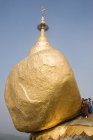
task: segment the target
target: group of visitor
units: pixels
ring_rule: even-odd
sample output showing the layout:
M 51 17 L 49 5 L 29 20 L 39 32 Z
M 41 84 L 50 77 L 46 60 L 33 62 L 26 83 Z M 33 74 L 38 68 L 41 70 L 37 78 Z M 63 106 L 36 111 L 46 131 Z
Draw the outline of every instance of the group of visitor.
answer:
M 88 114 L 91 113 L 93 113 L 93 102 L 91 98 L 86 99 L 82 98 L 81 110 L 80 111 L 81 116 L 88 118 Z

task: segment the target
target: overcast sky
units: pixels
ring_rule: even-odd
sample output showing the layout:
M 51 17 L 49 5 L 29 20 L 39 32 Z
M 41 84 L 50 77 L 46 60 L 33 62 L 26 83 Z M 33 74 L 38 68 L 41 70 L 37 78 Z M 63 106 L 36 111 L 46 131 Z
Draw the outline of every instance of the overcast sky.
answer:
M 44 5 L 47 10 L 46 11 L 45 15 L 46 21 L 49 26 L 49 30 L 46 34 L 49 41 L 52 45 L 54 47 L 59 50 L 63 52 L 68 59 L 71 65 L 75 75 L 80 91 L 82 97 L 93 97 L 93 0 L 0 0 L 0 133 L 7 133 L 19 135 L 24 135 L 17 131 L 16 131 L 14 127 L 7 109 L 4 100 L 4 96 L 5 82 L 12 67 L 21 60 L 25 58 L 28 54 L 30 48 L 34 45 L 38 38 L 39 34 L 39 32 L 36 27 L 40 22 L 41 15 L 40 10 L 42 5 Z

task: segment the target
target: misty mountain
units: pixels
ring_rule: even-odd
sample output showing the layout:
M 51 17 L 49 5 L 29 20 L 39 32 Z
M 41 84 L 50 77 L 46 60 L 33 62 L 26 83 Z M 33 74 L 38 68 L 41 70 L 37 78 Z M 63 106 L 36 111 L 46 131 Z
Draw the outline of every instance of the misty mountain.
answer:
M 7 134 L 0 134 L 0 140 L 29 140 L 29 134 L 28 137 L 24 136 L 19 136 Z

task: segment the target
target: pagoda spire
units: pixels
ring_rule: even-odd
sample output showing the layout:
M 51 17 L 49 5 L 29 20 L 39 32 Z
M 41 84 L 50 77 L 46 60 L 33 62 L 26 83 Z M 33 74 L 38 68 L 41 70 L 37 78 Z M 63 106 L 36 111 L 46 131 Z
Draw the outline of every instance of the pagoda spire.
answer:
M 38 24 L 37 28 L 40 32 L 43 28 L 44 31 L 47 31 L 49 28 L 47 24 L 45 22 L 45 16 L 44 18 L 45 10 L 46 10 L 43 6 L 41 9 L 41 21 L 39 25 Z

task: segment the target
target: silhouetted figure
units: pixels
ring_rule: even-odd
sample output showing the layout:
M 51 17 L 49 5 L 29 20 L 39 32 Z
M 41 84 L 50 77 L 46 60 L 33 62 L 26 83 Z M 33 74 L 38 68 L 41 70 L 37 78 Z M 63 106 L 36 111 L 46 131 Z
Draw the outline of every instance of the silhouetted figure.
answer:
M 81 112 L 80 112 L 82 116 L 87 118 L 88 116 L 88 106 L 87 99 L 82 98 L 82 99 Z
M 92 103 L 91 111 L 93 114 L 93 100 Z
M 88 111 L 90 113 L 92 113 L 92 103 L 91 98 L 88 98 L 88 108 L 89 106 Z

